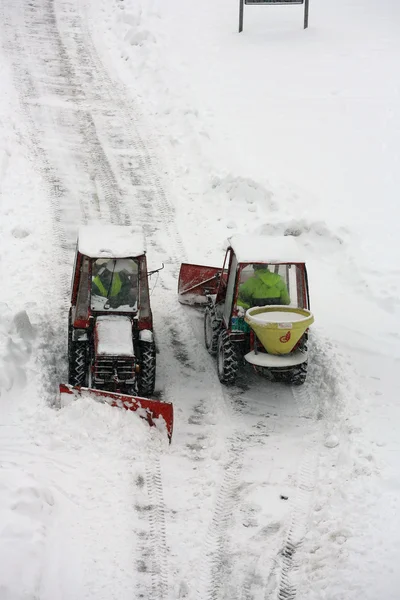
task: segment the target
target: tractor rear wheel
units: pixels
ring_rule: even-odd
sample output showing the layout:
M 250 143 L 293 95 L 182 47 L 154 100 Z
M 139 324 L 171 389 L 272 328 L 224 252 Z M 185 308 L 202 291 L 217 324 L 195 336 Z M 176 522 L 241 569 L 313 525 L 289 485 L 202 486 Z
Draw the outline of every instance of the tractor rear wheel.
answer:
M 218 372 L 218 376 L 221 382 L 227 385 L 231 385 L 235 382 L 239 368 L 239 364 L 236 346 L 232 342 L 226 330 L 222 330 L 218 338 L 217 366 Z
M 76 342 L 71 340 L 69 345 L 68 352 L 69 371 L 68 380 L 69 384 L 73 386 L 81 386 L 85 387 L 87 384 L 89 367 L 88 348 L 88 342 Z
M 147 397 L 151 396 L 154 392 L 156 375 L 156 347 L 154 342 L 140 342 L 140 353 L 141 357 L 140 372 L 138 376 L 138 392 L 140 396 Z
M 221 327 L 221 323 L 216 317 L 216 312 L 214 306 L 207 306 L 205 310 L 204 321 L 204 329 L 205 345 L 208 351 L 211 355 L 215 355 L 217 353 L 218 345 L 218 339 Z

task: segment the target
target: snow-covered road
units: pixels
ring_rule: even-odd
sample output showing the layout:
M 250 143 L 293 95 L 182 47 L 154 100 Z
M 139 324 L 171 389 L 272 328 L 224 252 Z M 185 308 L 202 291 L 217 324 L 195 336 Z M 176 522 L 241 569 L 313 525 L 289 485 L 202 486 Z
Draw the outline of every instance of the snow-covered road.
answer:
M 394 475 L 400 452 L 393 426 L 399 413 L 393 401 L 398 391 L 389 375 L 398 367 L 398 271 L 392 260 L 384 274 L 365 270 L 352 241 L 358 235 L 365 251 L 371 247 L 353 225 L 326 208 L 326 221 L 310 217 L 317 204 L 317 183 L 306 209 L 300 213 L 297 208 L 307 195 L 291 183 L 269 183 L 253 165 L 257 153 L 256 132 L 239 126 L 233 141 L 233 121 L 246 94 L 239 95 L 224 118 L 219 106 L 204 99 L 216 89 L 221 100 L 230 88 L 214 87 L 221 65 L 229 66 L 229 51 L 218 54 L 214 35 L 220 31 L 223 10 L 181 61 L 177 31 L 165 27 L 176 17 L 182 20 L 182 49 L 208 15 L 209 5 L 189 15 L 179 0 L 172 2 L 168 11 L 157 2 L 134 4 L 132 0 L 32 0 L 26 3 L 1 0 L 0 187 L 2 280 L 6 283 L 0 305 L 0 599 L 9 600 L 28 598 L 177 600 L 356 599 L 396 598 L 396 578 L 385 542 L 392 521 L 381 516 L 387 501 L 397 523 L 400 485 Z M 158 347 L 157 394 L 175 403 L 175 431 L 172 445 L 133 414 L 83 400 L 59 411 L 54 405 L 58 383 L 66 378 L 66 326 L 74 248 L 78 225 L 93 222 L 142 225 L 146 233 L 150 268 L 166 267 L 150 284 Z M 310 262 L 311 299 L 315 288 L 317 323 L 312 341 L 310 375 L 303 389 L 291 389 L 245 373 L 233 390 L 220 387 L 213 360 L 204 349 L 202 313 L 177 303 L 177 277 L 181 261 L 221 262 L 225 235 L 242 227 L 246 231 L 298 234 Z M 360 321 L 382 301 L 385 305 L 366 336 Z M 364 290 L 375 281 L 389 285 L 366 301 Z M 248 56 L 263 45 L 256 35 L 245 50 Z M 235 144 L 248 151 L 241 173 Z M 389 546 L 398 558 L 400 537 L 392 533 Z M 216 57 L 210 82 L 205 76 L 212 56 Z M 235 88 L 235 74 L 226 69 L 226 80 Z M 341 289 L 329 305 L 332 283 Z M 377 358 L 372 349 L 382 343 L 382 354 Z M 381 577 L 371 586 L 381 560 Z M 370 519 L 374 523 L 363 532 L 363 521 Z M 273 146 L 262 157 L 272 161 Z M 388 415 L 377 420 L 383 404 Z M 305 185 L 295 168 L 291 175 Z M 227 46 L 237 43 L 223 36 Z M 184 78 L 192 75 L 192 88 Z

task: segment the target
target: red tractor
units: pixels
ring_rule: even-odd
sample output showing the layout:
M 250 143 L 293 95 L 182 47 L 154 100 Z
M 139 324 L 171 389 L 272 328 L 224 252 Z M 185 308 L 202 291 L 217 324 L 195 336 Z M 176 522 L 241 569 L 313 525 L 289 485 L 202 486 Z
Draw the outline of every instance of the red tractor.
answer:
M 273 380 L 299 385 L 304 383 L 307 373 L 307 354 L 308 328 L 314 320 L 309 308 L 309 294 L 306 267 L 294 237 L 235 236 L 231 237 L 222 268 L 204 266 L 185 263 L 181 265 L 178 288 L 180 302 L 186 304 L 201 304 L 205 306 L 204 329 L 206 347 L 211 355 L 216 355 L 219 380 L 226 385 L 235 382 L 240 366 L 246 362 L 251 364 L 256 371 L 267 373 Z
M 68 385 L 60 385 L 61 394 L 71 394 L 80 395 L 88 393 L 98 400 L 132 410 L 136 410 L 153 425 L 155 419 L 162 417 L 165 421 L 169 438 L 172 434 L 173 418 L 172 404 L 147 398 L 154 393 L 156 370 L 156 348 L 153 331 L 153 323 L 150 301 L 145 246 L 142 232 L 133 226 L 83 226 L 79 232 L 72 285 L 71 303 L 68 326 Z

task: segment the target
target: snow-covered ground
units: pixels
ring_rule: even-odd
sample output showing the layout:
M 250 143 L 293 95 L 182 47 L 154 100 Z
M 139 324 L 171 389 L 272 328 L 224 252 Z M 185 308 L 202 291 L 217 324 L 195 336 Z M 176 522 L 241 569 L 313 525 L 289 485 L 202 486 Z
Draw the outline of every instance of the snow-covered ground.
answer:
M 310 2 L 310 29 L 302 31 L 302 7 L 245 7 L 244 33 L 237 34 L 238 5 L 229 1 L 190 3 L 178 0 L 37 0 L 27 3 L 0 0 L 0 254 L 3 289 L 0 310 L 0 598 L 6 600 L 29 598 L 248 600 L 295 598 L 310 600 L 397 599 L 399 595 L 400 515 L 399 441 L 400 281 L 397 198 L 400 187 L 400 85 L 397 73 L 400 56 L 400 8 L 396 0 L 350 0 Z M 66 378 L 66 322 L 75 238 L 79 225 L 95 222 L 144 226 L 150 267 L 166 266 L 151 282 L 153 311 L 159 348 L 157 391 L 175 404 L 175 431 L 172 445 L 133 414 L 83 399 L 60 410 L 54 406 L 57 384 Z M 313 315 L 309 379 L 303 388 L 293 390 L 246 374 L 232 391 L 221 387 L 203 343 L 202 313 L 176 302 L 177 276 L 181 260 L 220 265 L 227 236 L 234 233 L 295 234 L 308 262 Z

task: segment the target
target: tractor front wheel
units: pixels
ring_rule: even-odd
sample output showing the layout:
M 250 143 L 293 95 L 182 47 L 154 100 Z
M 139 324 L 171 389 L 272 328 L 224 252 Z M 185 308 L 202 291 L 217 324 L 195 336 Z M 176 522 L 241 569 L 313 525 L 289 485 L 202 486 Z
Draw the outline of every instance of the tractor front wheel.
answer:
M 140 351 L 141 357 L 140 372 L 138 376 L 138 392 L 140 396 L 147 397 L 151 396 L 154 392 L 156 375 L 156 347 L 154 342 L 140 342 Z
M 208 351 L 212 356 L 217 353 L 218 345 L 218 339 L 221 327 L 221 322 L 216 319 L 215 307 L 211 306 L 207 306 L 205 310 L 204 321 L 204 329 L 205 345 Z
M 68 381 L 71 386 L 80 386 L 84 387 L 87 385 L 89 366 L 88 342 L 76 342 L 71 340 L 69 345 L 68 352 L 69 372 Z
M 304 384 L 306 380 L 307 374 L 307 365 L 308 367 L 307 361 L 297 367 L 292 369 L 289 376 L 289 380 L 288 382 L 292 385 L 299 386 Z
M 237 354 L 237 350 L 235 346 L 232 342 L 227 332 L 224 329 L 220 334 L 218 338 L 217 360 L 218 376 L 221 382 L 227 385 L 230 385 L 234 383 L 236 379 L 239 367 L 239 363 Z
M 287 371 L 273 373 L 274 381 L 277 382 L 290 385 L 299 386 L 304 384 L 307 376 L 307 361 L 295 367 L 293 367 Z

